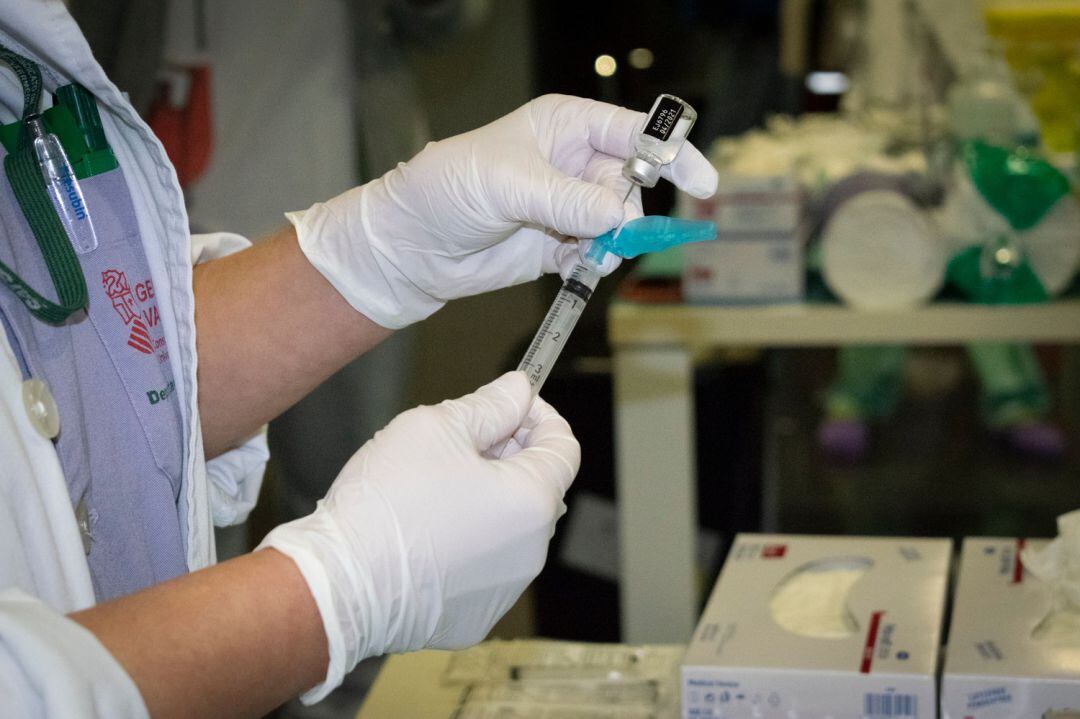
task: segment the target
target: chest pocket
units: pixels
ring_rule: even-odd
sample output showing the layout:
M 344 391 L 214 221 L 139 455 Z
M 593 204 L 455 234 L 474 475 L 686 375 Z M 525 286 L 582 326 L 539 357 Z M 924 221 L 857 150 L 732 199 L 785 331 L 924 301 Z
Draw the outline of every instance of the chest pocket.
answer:
M 92 220 L 96 246 L 77 242 L 77 273 L 85 287 L 85 305 L 60 321 L 46 321 L 17 293 L 0 287 L 0 307 L 26 379 L 40 379 L 50 388 L 60 414 L 60 430 L 54 441 L 72 501 L 73 513 L 82 526 L 95 593 L 102 602 L 186 572 L 186 555 L 178 499 L 182 490 L 183 442 L 181 415 L 156 293 L 125 176 L 105 146 L 91 149 L 76 142 L 70 166 L 79 168 L 84 176 L 75 178 L 83 211 Z M 0 262 L 26 286 L 40 290 L 56 283 L 56 271 L 27 212 L 25 198 L 17 195 L 11 182 L 0 182 Z M 46 128 L 62 136 L 67 119 L 80 119 L 61 104 Z M 92 132 L 97 105 L 82 96 Z M 63 197 L 52 199 L 59 215 Z M 12 137 L 10 128 L 3 128 L 0 139 Z M 8 141 L 0 155 L 7 165 Z M 104 133 L 90 142 L 104 143 Z M 75 128 L 86 136 L 86 124 Z

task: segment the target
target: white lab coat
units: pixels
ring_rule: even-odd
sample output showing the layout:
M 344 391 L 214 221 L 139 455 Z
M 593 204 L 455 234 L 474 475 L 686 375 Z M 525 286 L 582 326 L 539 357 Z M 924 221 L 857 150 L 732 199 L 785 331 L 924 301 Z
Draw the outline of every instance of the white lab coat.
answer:
M 133 682 L 94 636 L 63 615 L 95 603 L 89 570 L 54 444 L 35 433 L 21 400 L 22 376 L 13 352 L 0 332 L 0 705 L 5 716 L 121 717 L 146 716 L 145 706 Z M 254 503 L 267 453 L 262 435 L 207 464 L 204 459 L 197 404 L 192 264 L 245 247 L 248 241 L 233 234 L 190 237 L 183 199 L 174 171 L 159 143 L 97 64 L 77 27 L 60 0 L 0 0 L 0 43 L 42 64 L 46 93 L 75 79 L 99 98 L 105 132 L 128 180 L 155 287 L 180 399 L 184 434 L 183 500 L 187 510 L 187 561 L 192 571 L 214 562 L 213 525 L 242 521 Z M 12 122 L 21 110 L 23 92 L 7 66 L 0 68 L 0 123 Z

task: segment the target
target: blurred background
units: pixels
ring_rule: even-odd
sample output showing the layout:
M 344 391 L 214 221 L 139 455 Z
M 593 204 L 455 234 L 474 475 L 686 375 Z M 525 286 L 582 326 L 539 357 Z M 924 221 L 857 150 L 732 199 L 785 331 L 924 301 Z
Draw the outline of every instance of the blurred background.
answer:
M 1021 154 L 1028 148 L 1073 180 L 1072 190 L 1025 249 L 1043 271 L 1048 296 L 1074 296 L 1080 225 L 1075 209 L 1076 140 L 1080 121 L 1080 5 L 1036 3 L 857 1 L 810 2 L 726 1 L 575 3 L 498 3 L 478 32 L 494 36 L 415 57 L 435 136 L 454 133 L 496 116 L 530 95 L 557 92 L 585 95 L 645 110 L 660 91 L 680 95 L 701 113 L 691 137 L 725 173 L 721 191 L 737 202 L 747 183 L 781 178 L 797 187 L 802 224 L 775 251 L 791 250 L 791 258 L 778 262 L 702 246 L 691 258 L 672 253 L 631 262 L 597 291 L 607 301 L 617 288 L 677 294 L 687 262 L 708 268 L 746 258 L 763 279 L 683 289 L 683 301 L 723 305 L 796 301 L 838 301 L 874 309 L 985 297 L 944 279 L 951 259 L 995 234 L 972 227 L 995 224 L 965 206 L 971 192 L 959 158 L 964 143 L 978 138 Z M 699 363 L 696 374 L 697 452 L 703 572 L 716 572 L 733 532 L 761 530 L 834 534 L 1051 536 L 1056 515 L 1080 506 L 1080 459 L 1077 454 L 1080 368 L 1074 348 L 985 344 L 966 347 L 860 347 L 846 350 L 729 348 Z M 592 301 L 543 394 L 569 417 L 585 448 L 585 458 L 544 574 L 535 586 L 536 629 L 540 635 L 599 640 L 618 640 L 610 351 L 606 341 L 606 301 Z M 461 392 L 516 364 L 558 285 L 542 282 L 453 304 L 421 326 L 409 401 L 428 402 Z M 646 212 L 713 218 L 715 207 L 680 201 L 663 184 L 644 193 Z M 831 219 L 835 229 L 832 284 L 823 275 L 822 243 Z M 855 225 L 850 247 L 841 220 L 846 205 Z M 478 355 L 458 338 L 469 335 L 489 350 Z M 762 507 L 763 488 L 772 493 L 771 507 Z M 526 49 L 530 61 L 508 69 Z
M 677 196 L 665 183 L 643 194 L 646 213 L 715 219 L 721 240 L 631 261 L 602 283 L 543 393 L 576 428 L 585 456 L 543 575 L 497 633 L 612 641 L 619 639 L 611 352 L 606 337 L 608 305 L 619 300 L 734 307 L 797 303 L 847 305 L 861 312 L 903 312 L 942 302 L 972 303 L 994 313 L 1001 305 L 1076 302 L 1080 223 L 1076 186 L 1080 109 L 1080 2 L 972 0 L 383 0 L 379 2 L 252 0 L 159 3 L 71 4 L 103 63 L 151 121 L 181 169 L 195 230 L 232 230 L 255 239 L 282 223 L 281 211 L 300 209 L 384 172 L 432 140 L 475 129 L 543 93 L 574 93 L 646 111 L 661 91 L 681 96 L 700 113 L 691 137 L 723 173 L 719 199 L 704 203 Z M 1080 362 L 1075 348 L 998 342 L 953 346 L 880 345 L 815 349 L 725 347 L 701 356 L 694 382 L 702 587 L 709 587 L 734 532 L 759 530 L 834 534 L 1051 536 L 1056 515 L 1080 506 Z M 272 523 L 310 511 L 346 458 L 377 428 L 407 407 L 464 394 L 516 365 L 559 285 L 550 278 L 455 303 L 363 358 L 271 427 L 273 457 L 261 507 L 248 525 L 221 536 L 225 554 L 251 547 Z M 223 191 L 242 180 L 252 193 L 238 200 Z M 686 518 L 657 516 L 656 522 L 676 526 Z

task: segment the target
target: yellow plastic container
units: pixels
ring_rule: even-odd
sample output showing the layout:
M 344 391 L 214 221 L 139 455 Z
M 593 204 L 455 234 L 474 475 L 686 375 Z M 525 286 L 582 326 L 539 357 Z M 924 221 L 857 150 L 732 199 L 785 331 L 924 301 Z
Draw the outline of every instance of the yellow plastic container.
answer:
M 1014 74 L 1019 90 L 1028 98 L 1041 126 L 1043 141 L 1049 150 L 1059 153 L 1076 153 L 1080 145 L 1080 2 L 994 2 L 984 9 L 988 33 L 1001 43 L 1006 58 Z

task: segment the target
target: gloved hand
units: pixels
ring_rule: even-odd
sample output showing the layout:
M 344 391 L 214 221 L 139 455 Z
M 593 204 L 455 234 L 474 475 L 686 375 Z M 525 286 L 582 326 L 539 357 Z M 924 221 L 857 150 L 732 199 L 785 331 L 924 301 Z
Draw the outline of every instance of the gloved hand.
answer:
M 376 180 L 302 212 L 288 213 L 306 256 L 354 308 L 385 328 L 397 329 L 429 316 L 450 299 L 477 294 L 538 278 L 541 273 L 559 271 L 566 277 L 587 248 L 568 238 L 593 238 L 641 214 L 640 192 L 636 188 L 625 205 L 620 202 L 631 184 L 621 176 L 622 161 L 630 154 L 646 115 L 604 103 L 557 94 L 538 98 L 485 127 L 429 145 L 414 158 Z M 692 195 L 706 198 L 716 191 L 717 173 L 697 149 L 686 143 L 673 163 L 661 174 Z M 619 261 L 611 255 L 603 270 L 610 273 Z
M 328 639 L 330 659 L 326 681 L 303 696 L 306 703 L 321 700 L 361 658 L 424 648 L 460 648 L 480 641 L 541 570 L 556 520 L 566 511 L 562 499 L 578 469 L 581 451 L 567 424 L 544 400 L 534 400 L 524 372 L 511 372 L 466 397 L 404 412 L 361 448 L 346 465 L 312 515 L 275 528 L 259 546 L 277 549 L 295 560 L 318 606 Z M 490 459 L 482 453 L 511 436 L 504 459 Z

